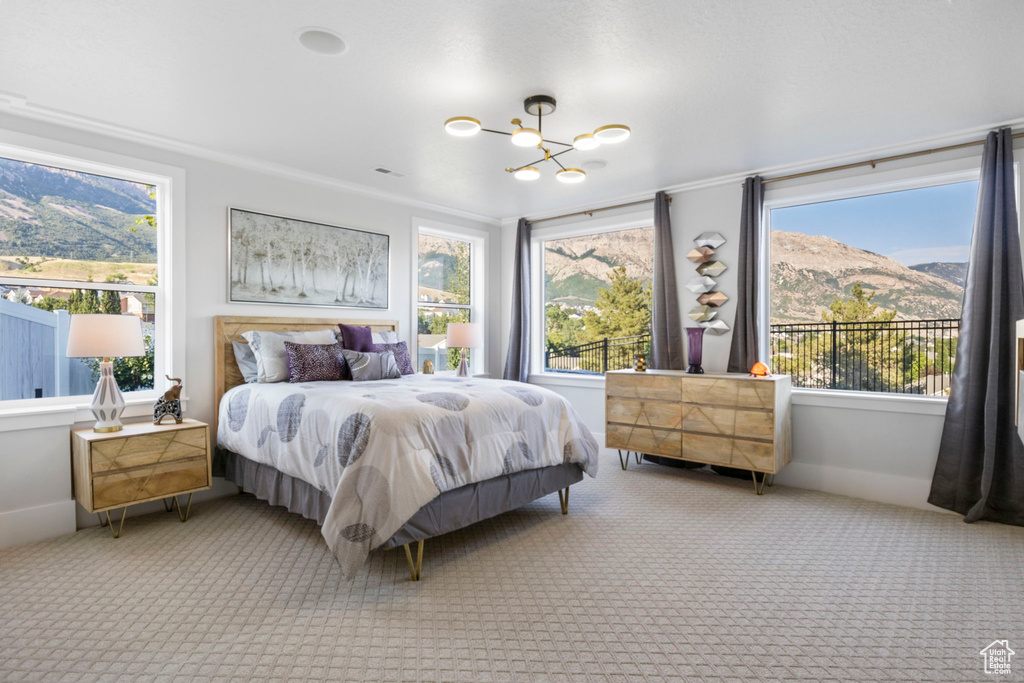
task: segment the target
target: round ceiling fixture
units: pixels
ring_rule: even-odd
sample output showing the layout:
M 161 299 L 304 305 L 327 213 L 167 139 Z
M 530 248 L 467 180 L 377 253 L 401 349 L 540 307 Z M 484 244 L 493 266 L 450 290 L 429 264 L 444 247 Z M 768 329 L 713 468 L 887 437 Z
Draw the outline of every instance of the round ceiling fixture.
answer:
M 575 137 L 573 141 L 573 147 L 579 151 L 588 151 L 596 148 L 600 145 L 600 141 L 591 134 L 582 134 Z
M 322 55 L 338 55 L 344 53 L 347 49 L 347 44 L 336 32 L 320 27 L 307 27 L 299 30 L 296 35 L 299 43 L 309 51 Z
M 584 181 L 586 176 L 585 172 L 579 169 L 571 168 L 566 168 L 556 172 L 556 178 L 561 182 L 574 184 Z
M 536 180 L 541 176 L 540 171 L 536 167 L 526 166 L 514 171 L 513 174 L 516 179 L 523 180 Z
M 581 163 L 582 168 L 588 171 L 594 171 L 603 169 L 607 166 L 608 162 L 602 159 L 591 159 Z
M 621 142 L 627 139 L 630 135 L 630 129 L 628 126 L 616 124 L 599 127 L 594 132 L 594 137 L 598 139 L 601 143 L 607 143 L 611 144 Z
M 481 128 L 480 121 L 474 118 L 461 116 L 451 118 L 446 121 L 444 125 L 446 131 L 451 134 L 457 136 L 470 136 L 480 132 Z
M 541 134 L 538 130 L 530 128 L 520 128 L 511 133 L 511 140 L 514 145 L 522 147 L 536 147 L 542 140 Z

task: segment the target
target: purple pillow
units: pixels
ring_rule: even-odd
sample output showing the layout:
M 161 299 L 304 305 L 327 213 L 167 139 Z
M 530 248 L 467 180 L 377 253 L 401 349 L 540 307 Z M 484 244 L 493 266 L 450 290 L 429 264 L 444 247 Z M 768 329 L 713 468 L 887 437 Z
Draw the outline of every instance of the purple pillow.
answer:
M 289 342 L 284 342 L 287 358 L 289 383 L 320 381 L 352 380 L 351 373 L 343 354 L 343 344 L 305 344 Z
M 352 326 L 343 324 L 339 324 L 341 336 L 341 341 L 345 349 L 363 352 L 371 352 L 373 344 L 371 330 L 369 326 Z
M 415 370 L 412 364 L 410 354 L 405 341 L 394 343 L 382 343 L 372 344 L 371 352 L 380 353 L 390 351 L 394 354 L 397 364 L 402 375 L 408 375 L 415 374 Z

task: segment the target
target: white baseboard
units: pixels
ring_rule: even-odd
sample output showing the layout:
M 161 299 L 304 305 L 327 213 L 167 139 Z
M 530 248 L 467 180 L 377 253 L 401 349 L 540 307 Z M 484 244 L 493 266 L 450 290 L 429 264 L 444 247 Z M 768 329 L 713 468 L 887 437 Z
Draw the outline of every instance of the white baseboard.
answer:
M 780 485 L 802 488 L 931 511 L 949 512 L 927 503 L 931 485 L 931 480 L 880 473 L 847 469 L 817 464 L 793 461 L 777 475 L 776 480 Z M 599 444 L 605 443 L 605 434 L 601 432 L 592 432 Z M 614 455 L 615 449 L 604 449 Z
M 948 512 L 926 502 L 932 485 L 930 480 L 873 472 L 854 470 L 802 462 L 791 462 L 776 476 L 776 481 L 782 485 L 809 489 L 874 501 L 933 511 Z
M 75 501 L 70 499 L 65 501 L 0 513 L 0 548 L 15 546 L 43 540 L 76 532 L 75 515 Z

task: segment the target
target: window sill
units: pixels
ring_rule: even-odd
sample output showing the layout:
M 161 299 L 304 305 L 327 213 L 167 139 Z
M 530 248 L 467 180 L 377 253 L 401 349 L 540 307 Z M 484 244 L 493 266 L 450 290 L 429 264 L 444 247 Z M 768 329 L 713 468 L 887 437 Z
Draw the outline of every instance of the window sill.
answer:
M 904 413 L 937 416 L 944 416 L 948 399 L 937 397 L 931 397 L 819 389 L 792 389 L 792 404 L 809 406 L 893 413 Z
M 562 386 L 581 387 L 597 389 L 603 389 L 605 385 L 605 380 L 604 376 L 571 375 L 559 373 L 535 373 L 529 375 L 528 379 L 529 383 L 552 386 Z
M 0 432 L 69 426 L 79 423 L 91 423 L 95 420 L 89 408 L 89 403 L 75 403 L 0 409 Z M 152 415 L 155 398 L 146 396 L 126 399 L 126 408 L 122 414 L 122 418 L 134 418 Z M 183 406 L 187 405 L 188 398 L 182 397 Z

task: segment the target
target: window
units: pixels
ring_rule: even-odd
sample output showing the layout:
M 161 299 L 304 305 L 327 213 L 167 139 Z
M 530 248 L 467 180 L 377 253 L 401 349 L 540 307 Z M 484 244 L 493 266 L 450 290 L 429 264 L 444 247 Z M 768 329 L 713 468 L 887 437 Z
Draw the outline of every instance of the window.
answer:
M 769 353 L 773 372 L 791 374 L 795 387 L 940 396 L 948 394 L 957 345 L 963 295 L 978 190 L 977 171 L 968 171 L 930 183 L 922 181 L 816 201 L 769 202 L 766 206 L 770 264 Z
M 581 375 L 600 375 L 607 371 L 631 367 L 636 353 L 649 354 L 650 336 L 651 285 L 653 271 L 653 250 L 654 236 L 649 217 L 645 217 L 623 229 L 621 220 L 610 229 L 583 233 L 535 233 L 534 252 L 540 257 L 542 278 L 540 302 L 544 317 L 536 327 L 542 331 L 543 366 L 544 372 Z
M 146 353 L 144 357 L 115 359 L 115 377 L 124 392 L 153 390 L 155 377 L 163 373 L 162 300 L 158 220 L 162 214 L 159 188 L 149 178 L 117 177 L 86 172 L 79 163 L 46 164 L 0 156 L 0 402 L 91 394 L 98 376 L 98 360 L 65 358 L 69 315 L 79 313 L 105 313 L 138 316 L 142 322 Z
M 417 304 L 417 362 L 421 368 L 424 361 L 431 360 L 436 373 L 457 368 L 461 350 L 447 348 L 446 337 L 448 323 L 459 322 L 483 323 L 482 303 L 483 299 L 482 275 L 479 268 L 483 247 L 483 238 L 444 230 L 444 226 L 423 226 L 424 221 L 419 221 L 417 232 L 416 290 Z M 468 349 L 467 358 L 471 373 L 484 373 L 484 349 Z

